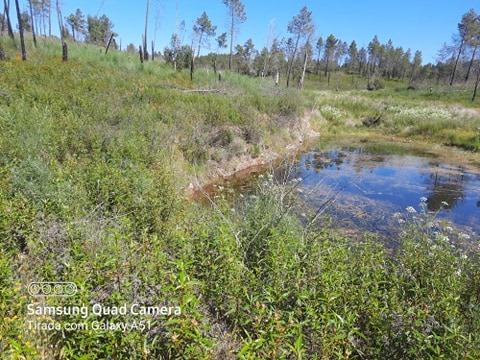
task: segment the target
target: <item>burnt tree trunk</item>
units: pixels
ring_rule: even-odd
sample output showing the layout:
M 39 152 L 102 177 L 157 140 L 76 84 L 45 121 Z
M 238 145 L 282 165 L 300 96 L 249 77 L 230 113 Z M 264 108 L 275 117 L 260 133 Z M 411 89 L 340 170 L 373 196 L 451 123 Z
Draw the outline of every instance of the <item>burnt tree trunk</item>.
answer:
M 112 42 L 114 36 L 113 32 L 110 36 L 109 40 L 107 44 L 106 51 L 105 49 L 105 54 L 106 56 L 108 52 Z
M 476 53 L 478 46 L 479 45 L 475 46 L 472 55 L 471 60 L 470 60 L 467 72 L 465 79 L 465 82 L 468 82 L 470 75 L 472 66 L 474 62 Z
M 191 81 L 193 81 L 194 69 L 194 54 L 192 50 L 192 53 L 190 65 L 190 75 Z
M 22 59 L 23 61 L 27 60 L 27 55 L 25 46 L 24 35 L 23 23 L 21 20 L 21 16 L 19 2 L 18 0 L 15 0 L 16 9 L 17 13 L 18 24 L 20 36 L 21 47 Z
M 155 58 L 154 51 L 154 43 L 152 40 L 151 45 L 151 60 L 154 61 L 154 56 Z
M 477 94 L 478 86 L 480 82 L 480 66 L 479 69 L 477 71 L 477 75 L 475 83 L 475 85 L 472 98 L 472 102 L 474 102 L 476 98 Z
M 62 45 L 62 59 L 64 62 L 68 61 L 68 47 L 66 42 L 63 42 Z
M 140 45 L 139 48 L 139 55 L 141 63 L 143 64 L 144 60 L 142 49 L 142 45 Z
M 456 58 L 452 72 L 449 85 L 452 86 L 455 78 L 456 70 L 458 65 L 459 59 L 463 50 L 464 41 L 462 39 L 462 41 L 459 48 L 457 57 Z
M 148 60 L 148 53 L 147 48 L 148 50 L 147 43 L 147 35 L 148 23 L 149 5 L 149 0 L 147 0 L 146 5 L 145 27 L 144 37 L 143 42 L 143 46 L 144 58 L 147 62 Z

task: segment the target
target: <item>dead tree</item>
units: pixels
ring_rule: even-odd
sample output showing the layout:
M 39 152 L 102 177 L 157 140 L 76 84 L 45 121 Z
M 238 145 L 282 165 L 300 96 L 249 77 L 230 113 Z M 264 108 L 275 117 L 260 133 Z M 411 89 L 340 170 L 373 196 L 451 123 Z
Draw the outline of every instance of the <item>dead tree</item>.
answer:
M 57 0 L 56 2 L 57 14 L 59 25 L 59 29 L 61 37 L 62 49 L 62 57 L 63 61 L 67 61 L 68 59 L 68 49 L 67 45 L 65 41 L 65 30 L 63 24 L 63 19 L 59 3 L 59 1 Z
M 472 98 L 472 102 L 474 102 L 476 98 L 477 94 L 478 87 L 480 82 L 480 65 L 479 68 L 477 70 L 477 74 L 476 78 L 475 85 Z
M 154 61 L 155 54 L 154 51 L 154 41 L 152 41 L 151 44 L 151 60 Z
M 23 61 L 27 60 L 27 56 L 26 51 L 24 37 L 24 28 L 21 16 L 19 2 L 18 0 L 15 0 L 16 9 L 17 13 L 18 24 L 20 36 L 21 47 L 22 59 Z
M 62 59 L 64 62 L 68 61 L 68 47 L 66 42 L 63 42 L 62 45 Z
M 114 36 L 113 32 L 110 36 L 109 40 L 106 47 L 105 54 L 106 55 L 107 55 L 111 44 Z
M 145 27 L 145 29 L 143 41 L 143 46 L 144 58 L 147 62 L 148 60 L 148 53 L 147 48 L 148 50 L 147 43 L 147 35 L 148 23 L 149 5 L 149 0 L 147 0 L 146 5 Z
M 35 31 L 34 20 L 32 4 L 31 0 L 29 0 L 29 7 L 30 13 L 31 25 L 33 38 L 34 46 L 37 47 L 36 35 Z
M 194 67 L 195 67 L 194 63 L 195 59 L 194 61 L 194 54 L 192 50 L 190 65 L 190 77 L 191 81 L 193 81 L 194 71 Z
M 142 50 L 142 45 L 140 45 L 139 48 L 139 55 L 141 63 L 143 64 L 144 60 L 144 58 Z
M 300 81 L 299 82 L 299 89 L 303 90 L 304 84 L 305 75 L 307 66 L 308 58 L 308 45 L 310 41 L 311 34 L 309 34 L 305 47 L 304 60 L 303 69 Z

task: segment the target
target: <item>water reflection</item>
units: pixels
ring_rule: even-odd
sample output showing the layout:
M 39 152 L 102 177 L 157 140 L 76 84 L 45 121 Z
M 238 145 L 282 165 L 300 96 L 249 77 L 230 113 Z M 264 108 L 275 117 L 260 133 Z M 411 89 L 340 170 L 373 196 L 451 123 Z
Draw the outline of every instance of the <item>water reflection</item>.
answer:
M 428 211 L 437 212 L 439 217 L 450 221 L 471 231 L 480 232 L 480 175 L 468 172 L 460 166 L 441 163 L 434 159 L 419 156 L 382 154 L 362 148 L 324 151 L 312 151 L 302 156 L 293 175 L 304 179 L 302 184 L 304 200 L 311 206 L 315 208 L 324 202 L 326 197 L 335 194 L 335 204 L 328 210 L 335 222 L 347 227 L 356 227 L 386 234 L 391 234 L 393 227 L 398 228 L 391 214 L 404 211 L 407 206 L 417 206 L 421 197 L 428 198 Z M 442 206 L 446 202 L 448 206 Z

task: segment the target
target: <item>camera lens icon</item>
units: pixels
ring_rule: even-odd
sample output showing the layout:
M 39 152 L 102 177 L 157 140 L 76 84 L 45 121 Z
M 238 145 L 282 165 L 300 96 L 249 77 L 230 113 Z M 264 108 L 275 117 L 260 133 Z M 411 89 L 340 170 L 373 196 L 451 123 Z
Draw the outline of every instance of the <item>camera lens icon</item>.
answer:
M 33 296 L 58 296 L 62 297 L 75 295 L 77 293 L 78 289 L 75 283 L 71 282 L 33 282 L 29 284 L 28 289 L 29 294 Z

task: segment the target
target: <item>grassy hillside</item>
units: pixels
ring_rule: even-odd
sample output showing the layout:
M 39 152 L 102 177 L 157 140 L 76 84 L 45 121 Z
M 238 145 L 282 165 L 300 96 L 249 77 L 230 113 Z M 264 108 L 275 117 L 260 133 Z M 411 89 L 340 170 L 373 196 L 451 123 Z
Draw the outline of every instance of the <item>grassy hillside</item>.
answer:
M 7 358 L 121 359 L 300 358 L 477 358 L 480 354 L 480 257 L 461 248 L 459 234 L 448 234 L 441 228 L 435 232 L 410 218 L 396 257 L 373 239 L 356 245 L 330 229 L 305 228 L 295 214 L 295 184 L 276 184 L 268 177 L 260 182 L 256 195 L 245 199 L 237 208 L 219 198 L 211 207 L 184 201 L 184 188 L 194 173 L 208 172 L 210 161 L 217 162 L 247 153 L 253 156 L 267 147 L 280 147 L 305 107 L 315 107 L 326 128 L 341 126 L 352 115 L 358 122 L 378 106 L 374 95 L 339 94 L 287 91 L 264 81 L 226 73 L 222 82 L 206 70 L 198 71 L 192 84 L 188 75 L 158 63 L 140 64 L 135 57 L 113 52 L 105 57 L 98 48 L 70 44 L 70 60 L 64 64 L 59 58 L 60 48 L 52 41 L 29 53 L 31 60 L 22 63 L 9 47 L 9 61 L 0 62 L 0 352 Z M 58 306 L 101 303 L 107 305 L 132 304 L 181 306 L 182 315 L 146 317 L 152 322 L 144 331 L 67 330 L 64 326 L 73 320 L 91 324 L 99 319 L 96 315 L 65 317 L 44 316 L 43 320 L 60 324 L 57 330 L 31 330 L 26 306 L 32 303 Z M 69 298 L 32 298 L 25 289 L 30 281 L 73 281 L 81 291 Z M 113 323 L 137 318 L 112 314 L 102 317 Z M 198 88 L 220 90 L 206 93 L 188 92 Z

